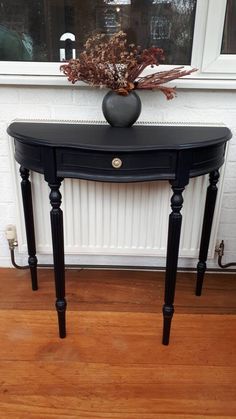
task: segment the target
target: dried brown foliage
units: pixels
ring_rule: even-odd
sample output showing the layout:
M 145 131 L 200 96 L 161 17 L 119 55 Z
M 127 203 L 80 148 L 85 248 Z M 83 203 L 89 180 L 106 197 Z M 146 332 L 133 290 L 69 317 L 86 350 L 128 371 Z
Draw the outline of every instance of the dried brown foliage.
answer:
M 171 70 L 161 71 L 145 76 L 140 75 L 147 66 L 157 66 L 164 61 L 164 54 L 162 49 L 155 47 L 143 50 L 133 44 L 127 45 L 126 34 L 121 31 L 110 37 L 104 34 L 97 34 L 90 37 L 86 42 L 84 51 L 80 54 L 78 59 L 72 59 L 60 67 L 70 82 L 75 83 L 80 80 L 93 86 L 107 87 L 122 95 L 127 95 L 132 89 L 144 89 L 149 90 L 158 89 L 164 93 L 168 99 L 172 99 L 175 95 L 175 88 L 163 86 L 164 83 L 190 74 L 197 69 L 185 70 L 181 67 L 177 67 Z

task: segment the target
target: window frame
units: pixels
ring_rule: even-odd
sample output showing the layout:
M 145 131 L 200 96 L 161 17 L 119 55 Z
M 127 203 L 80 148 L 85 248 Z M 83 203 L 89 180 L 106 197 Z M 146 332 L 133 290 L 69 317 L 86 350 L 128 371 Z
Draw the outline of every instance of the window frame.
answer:
M 192 51 L 191 67 L 199 68 L 197 72 L 183 79 L 176 80 L 174 84 L 178 87 L 183 88 L 203 88 L 236 89 L 236 54 L 220 54 L 223 34 L 225 15 L 227 0 L 197 0 Z M 71 86 L 65 77 L 60 71 L 60 62 L 28 62 L 0 61 L 0 84 L 58 85 Z M 217 27 L 217 35 L 212 40 L 211 31 Z M 82 82 L 78 82 L 75 86 L 88 86 Z M 190 66 L 185 67 L 190 69 Z
M 204 0 L 198 1 L 197 6 L 192 54 L 192 60 L 191 64 L 199 68 L 198 77 L 200 78 L 217 79 L 236 79 L 236 54 L 221 54 L 221 48 L 223 36 L 227 0 L 208 0 L 204 2 Z M 211 36 L 213 32 L 215 37 Z M 215 28 L 217 29 L 214 33 Z

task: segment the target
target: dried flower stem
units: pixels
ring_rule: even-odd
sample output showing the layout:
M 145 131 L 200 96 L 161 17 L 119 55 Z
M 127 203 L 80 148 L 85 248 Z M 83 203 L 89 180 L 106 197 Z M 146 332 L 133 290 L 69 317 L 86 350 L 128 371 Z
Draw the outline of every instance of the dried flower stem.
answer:
M 64 64 L 60 67 L 70 82 L 75 83 L 80 80 L 90 85 L 110 88 L 121 95 L 127 95 L 131 90 L 138 89 L 144 89 L 151 90 L 158 89 L 164 93 L 168 99 L 172 99 L 175 95 L 175 88 L 163 86 L 163 84 L 173 80 L 193 73 L 197 69 L 184 70 L 184 67 L 179 67 L 169 70 L 157 72 L 146 76 L 141 76 L 146 67 L 150 66 L 152 67 L 157 66 L 164 61 L 164 54 L 162 49 L 154 47 L 142 50 L 133 44 L 127 45 L 126 33 L 120 31 L 111 37 L 101 34 L 91 36 L 87 41 L 85 45 L 85 50 L 80 54 L 78 59 L 71 59 L 68 63 Z

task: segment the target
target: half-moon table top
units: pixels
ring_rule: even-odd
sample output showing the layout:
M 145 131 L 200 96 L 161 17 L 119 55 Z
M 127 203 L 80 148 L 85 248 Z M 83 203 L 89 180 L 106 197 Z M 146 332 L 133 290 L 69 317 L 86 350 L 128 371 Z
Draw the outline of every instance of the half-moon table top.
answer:
M 18 121 L 12 123 L 8 128 L 8 134 L 15 139 L 15 158 L 22 166 L 45 175 L 46 180 L 53 177 L 67 177 L 110 182 L 126 182 L 145 181 L 162 179 L 171 180 L 175 179 L 179 182 L 185 182 L 186 178 L 202 175 L 219 168 L 224 163 L 225 147 L 226 143 L 232 136 L 231 132 L 226 126 L 207 126 L 191 125 L 185 126 L 163 125 L 135 125 L 129 128 L 114 128 L 108 125 L 52 122 L 32 122 Z

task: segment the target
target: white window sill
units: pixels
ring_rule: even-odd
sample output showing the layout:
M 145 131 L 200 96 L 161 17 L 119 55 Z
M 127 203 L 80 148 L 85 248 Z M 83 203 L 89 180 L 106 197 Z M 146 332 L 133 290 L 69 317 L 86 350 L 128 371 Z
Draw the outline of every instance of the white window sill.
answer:
M 73 85 L 73 88 L 80 88 L 87 87 L 89 86 L 82 82 L 78 82 L 74 85 L 68 82 L 65 76 L 47 76 L 11 75 L 0 75 L 0 85 L 19 85 L 50 86 L 61 86 L 71 88 Z M 192 77 L 177 80 L 170 83 L 172 86 L 176 86 L 177 88 L 190 89 L 236 89 L 236 80 L 230 79 L 212 79 L 200 77 L 196 78 Z

